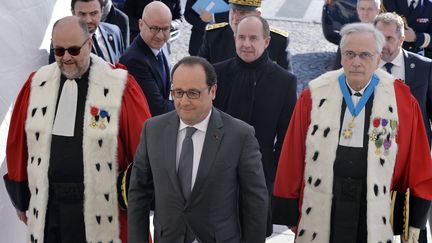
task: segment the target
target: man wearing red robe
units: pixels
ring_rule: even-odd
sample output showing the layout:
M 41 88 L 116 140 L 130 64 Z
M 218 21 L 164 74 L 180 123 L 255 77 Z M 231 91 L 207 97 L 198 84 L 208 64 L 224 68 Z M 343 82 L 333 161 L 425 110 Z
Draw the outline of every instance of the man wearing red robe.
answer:
M 340 243 L 353 242 L 361 243 L 372 242 L 392 242 L 393 232 L 390 221 L 391 203 L 390 191 L 394 190 L 403 193 L 409 187 L 411 194 L 410 217 L 407 242 L 417 242 L 419 229 L 424 227 L 426 220 L 426 214 L 432 198 L 432 163 L 427 139 L 419 106 L 406 85 L 381 70 L 377 70 L 385 37 L 370 24 L 356 23 L 345 26 L 341 31 L 342 37 L 341 44 L 343 69 L 327 73 L 310 82 L 309 88 L 302 93 L 298 100 L 283 146 L 276 177 L 274 192 L 274 223 L 286 225 L 296 232 L 296 242 Z
M 6 187 L 19 217 L 28 227 L 27 242 L 127 242 L 126 219 L 126 212 L 118 209 L 117 179 L 118 171 L 125 170 L 128 165 L 132 161 L 144 121 L 151 116 L 145 97 L 135 80 L 123 69 L 115 67 L 91 53 L 92 41 L 87 29 L 87 24 L 76 17 L 66 17 L 55 23 L 52 35 L 56 63 L 42 67 L 36 72 L 32 73 L 24 85 L 15 103 L 8 135 L 6 152 L 8 172 L 4 177 Z

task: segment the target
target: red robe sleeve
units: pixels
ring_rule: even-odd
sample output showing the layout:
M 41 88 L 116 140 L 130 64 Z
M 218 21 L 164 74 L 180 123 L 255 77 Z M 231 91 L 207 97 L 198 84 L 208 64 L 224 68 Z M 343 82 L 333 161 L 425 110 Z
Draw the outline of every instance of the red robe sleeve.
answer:
M 22 211 L 27 211 L 29 205 L 30 195 L 27 178 L 27 161 L 28 157 L 27 148 L 27 143 L 25 129 L 31 86 L 31 80 L 34 74 L 33 72 L 27 80 L 21 90 L 15 102 L 9 127 L 6 149 L 7 173 L 4 177 L 5 185 L 14 207 Z
M 120 172 L 125 171 L 130 163 L 132 163 L 135 152 L 140 140 L 140 135 L 145 121 L 151 117 L 151 116 L 147 101 L 141 89 L 135 80 L 131 75 L 128 75 L 128 79 L 123 96 L 120 116 L 118 142 L 118 169 Z M 127 242 L 127 215 L 125 210 L 120 210 L 120 237 L 123 242 Z M 119 174 L 119 186 L 121 186 L 122 173 Z M 119 202 L 122 202 L 121 191 L 119 189 Z
M 417 102 L 410 92 L 408 86 L 396 81 L 395 86 L 397 101 L 399 121 L 398 133 L 396 140 L 398 147 L 394 172 L 392 180 L 392 189 L 403 193 L 409 187 L 411 195 L 410 201 L 410 225 L 419 228 L 424 227 L 427 219 L 427 214 L 432 196 L 432 167 L 431 154 L 420 108 Z
M 273 196 L 273 223 L 290 226 L 296 226 L 299 219 L 302 194 L 305 161 L 306 145 L 305 146 L 307 132 L 310 122 L 310 113 L 312 108 L 312 104 L 310 90 L 306 89 L 300 96 L 295 107 L 288 130 L 285 137 L 277 170 Z

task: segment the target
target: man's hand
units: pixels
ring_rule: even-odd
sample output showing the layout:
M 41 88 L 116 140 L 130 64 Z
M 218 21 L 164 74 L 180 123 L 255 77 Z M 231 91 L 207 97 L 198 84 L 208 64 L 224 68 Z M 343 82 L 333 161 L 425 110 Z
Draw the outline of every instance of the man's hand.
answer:
M 414 30 L 412 28 L 408 27 L 406 27 L 405 30 L 405 41 L 408 42 L 415 42 L 416 38 L 416 34 Z
M 404 238 L 401 234 L 401 239 L 403 243 L 418 243 L 419 233 L 420 235 L 420 230 L 419 228 L 411 227 L 411 226 L 409 227 L 408 240 L 406 241 L 402 238 Z
M 19 220 L 23 222 L 27 225 L 27 219 L 26 212 L 21 211 L 17 209 L 16 208 L 17 215 L 19 219 Z
M 200 17 L 203 22 L 208 23 L 212 21 L 213 21 L 213 17 L 212 13 L 209 12 L 205 10 L 201 10 L 201 14 Z

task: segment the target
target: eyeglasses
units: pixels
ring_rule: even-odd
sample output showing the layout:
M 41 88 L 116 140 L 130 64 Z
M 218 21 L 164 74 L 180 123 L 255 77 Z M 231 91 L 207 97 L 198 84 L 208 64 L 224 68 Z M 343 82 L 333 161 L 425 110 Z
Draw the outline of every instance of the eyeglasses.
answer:
M 64 56 L 66 50 L 69 54 L 73 56 L 75 56 L 79 55 L 82 47 L 86 44 L 89 39 L 88 39 L 80 46 L 74 46 L 64 49 L 66 48 L 60 47 L 52 48 L 52 51 L 53 49 L 55 55 L 60 57 Z
M 143 17 L 142 20 L 145 24 L 150 30 L 154 35 L 158 34 L 161 30 L 163 34 L 168 34 L 170 32 L 171 28 L 170 26 L 166 27 L 151 26 L 147 24 L 147 23 L 144 19 Z
M 186 94 L 186 96 L 190 99 L 196 99 L 200 98 L 201 91 L 202 92 L 206 90 L 206 89 L 210 90 L 211 87 L 207 87 L 205 88 L 200 90 L 194 89 L 190 89 L 186 91 L 185 91 L 181 89 L 175 89 L 171 90 L 172 96 L 177 99 L 179 99 L 183 98 L 183 95 Z
M 343 55 L 350 60 L 354 59 L 357 56 L 359 56 L 360 59 L 367 61 L 371 60 L 376 53 L 374 54 L 373 54 L 369 52 L 363 52 L 357 53 L 353 51 L 346 51 L 341 54 Z

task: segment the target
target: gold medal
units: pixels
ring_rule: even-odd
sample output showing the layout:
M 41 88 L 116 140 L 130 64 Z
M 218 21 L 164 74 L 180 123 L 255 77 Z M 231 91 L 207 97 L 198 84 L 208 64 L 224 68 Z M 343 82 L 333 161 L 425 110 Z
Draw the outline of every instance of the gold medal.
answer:
M 347 128 L 348 129 L 344 129 L 343 132 L 343 137 L 346 139 L 350 139 L 352 137 L 352 133 L 351 129 Z

